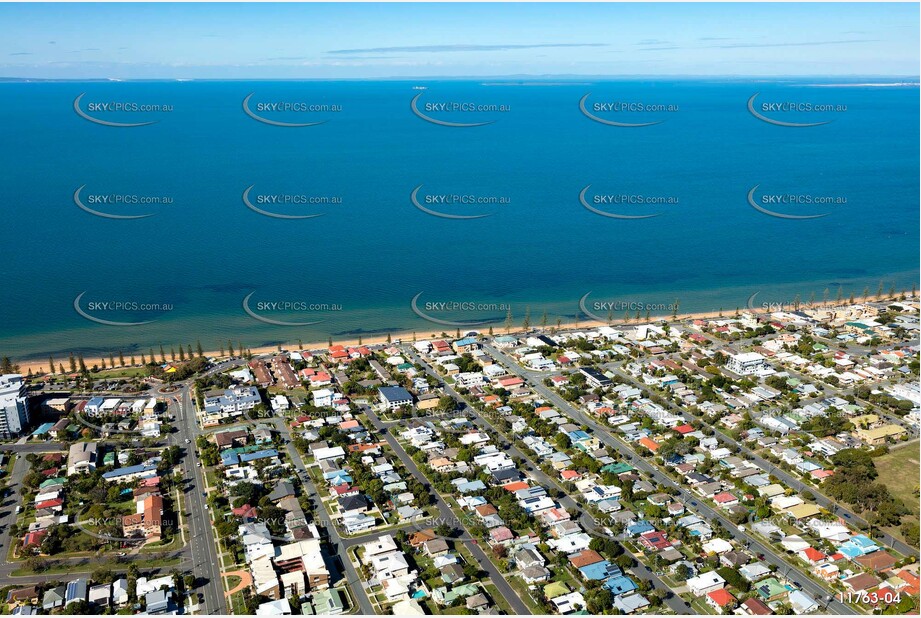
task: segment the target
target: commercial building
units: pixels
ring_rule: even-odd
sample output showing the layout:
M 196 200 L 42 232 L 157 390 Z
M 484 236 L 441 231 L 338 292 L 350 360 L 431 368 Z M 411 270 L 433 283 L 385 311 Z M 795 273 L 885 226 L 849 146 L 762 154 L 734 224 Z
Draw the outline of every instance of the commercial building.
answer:
M 764 372 L 769 366 L 762 355 L 754 352 L 742 353 L 730 356 L 726 364 L 727 369 L 739 375 L 754 375 Z
M 404 388 L 396 386 L 379 387 L 379 393 L 381 404 L 389 409 L 396 409 L 402 406 L 412 405 L 413 399 L 411 394 Z
M 7 439 L 20 435 L 29 422 L 29 414 L 27 393 L 28 389 L 21 375 L 17 374 L 5 374 L 0 376 L 0 438 Z
M 98 443 L 94 442 L 81 442 L 71 445 L 68 455 L 68 476 L 76 473 L 87 472 L 95 470 L 97 466 L 97 455 Z

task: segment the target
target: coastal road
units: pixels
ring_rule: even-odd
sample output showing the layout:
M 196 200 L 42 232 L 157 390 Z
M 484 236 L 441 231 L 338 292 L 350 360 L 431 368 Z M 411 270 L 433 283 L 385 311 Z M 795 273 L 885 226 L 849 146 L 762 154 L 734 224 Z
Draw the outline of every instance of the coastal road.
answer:
M 653 478 L 661 485 L 674 488 L 688 510 L 695 510 L 705 519 L 711 521 L 719 521 L 735 540 L 751 550 L 764 555 L 767 563 L 776 566 L 780 572 L 795 575 L 795 581 L 830 613 L 839 614 L 854 614 L 858 613 L 855 609 L 841 602 L 797 567 L 791 565 L 778 555 L 773 548 L 742 532 L 729 520 L 705 503 L 701 497 L 691 494 L 684 485 L 680 485 L 626 444 L 616 438 L 593 418 L 572 406 L 557 393 L 544 386 L 540 380 L 518 369 L 517 363 L 512 359 L 492 346 L 484 343 L 484 349 L 510 371 L 529 382 L 531 387 L 559 410 L 577 422 L 593 429 L 596 437 L 604 443 L 618 451 L 632 464 Z
M 501 595 L 510 605 L 514 613 L 518 615 L 531 615 L 529 609 L 506 581 L 503 575 L 487 556 L 478 544 L 471 543 L 465 545 L 477 562 L 480 569 L 487 572 L 490 579 Z M 386 440 L 401 462 L 417 480 L 426 485 L 431 485 L 431 482 L 420 470 L 380 419 L 369 406 L 365 405 L 360 409 L 372 423 L 379 434 L 384 435 Z M 437 492 L 433 492 L 441 521 L 446 522 L 459 522 L 454 528 L 463 527 L 463 525 L 441 496 Z
M 557 500 L 571 514 L 579 514 L 579 522 L 589 534 L 606 538 L 610 536 L 600 528 L 594 518 L 577 503 L 556 480 L 546 475 L 534 461 L 509 440 L 472 406 L 449 384 L 445 383 L 444 390 L 459 404 L 472 412 L 474 423 L 494 438 L 500 437 L 510 455 L 528 464 L 529 468 L 526 473 L 535 483 L 547 489 L 553 486 L 563 492 L 563 496 Z M 646 565 L 640 562 L 638 566 L 633 568 L 634 574 L 648 579 L 654 588 L 664 593 L 665 604 L 676 613 L 681 614 L 692 613 L 690 605 L 687 603 L 668 586 Z M 404 346 L 403 351 L 415 362 L 425 368 L 426 372 L 440 381 L 444 380 L 434 368 L 411 349 Z
M 55 443 L 37 443 L 30 445 L 3 445 L 4 452 L 17 454 L 13 469 L 7 481 L 7 491 L 12 492 L 8 498 L 4 497 L 2 501 L 5 506 L 0 508 L 0 580 L 5 581 L 16 579 L 22 581 L 22 585 L 69 578 L 75 576 L 89 576 L 94 571 L 100 568 L 106 568 L 118 572 L 126 572 L 131 562 L 158 559 L 180 559 L 178 564 L 161 568 L 143 569 L 144 573 L 166 573 L 175 568 L 184 568 L 189 562 L 185 549 L 171 552 L 140 554 L 132 554 L 119 558 L 120 562 L 113 562 L 113 555 L 74 557 L 46 558 L 59 566 L 65 565 L 69 568 L 64 572 L 40 573 L 25 575 L 13 575 L 14 571 L 24 567 L 23 561 L 9 561 L 10 549 L 19 539 L 12 539 L 9 527 L 16 522 L 15 506 L 21 505 L 22 498 L 20 492 L 23 480 L 30 467 L 25 454 L 35 453 L 60 452 L 60 445 Z
M 0 507 L 0 558 L 3 562 L 0 566 L 0 579 L 4 579 L 9 576 L 11 571 L 20 566 L 17 564 L 12 564 L 8 562 L 10 548 L 14 542 L 10 533 L 10 526 L 17 521 L 16 507 L 20 504 L 22 499 L 20 492 L 23 480 L 29 467 L 29 463 L 23 454 L 17 454 L 12 471 L 6 480 L 6 492 L 9 496 L 4 495 L 2 499 L 2 507 Z
M 799 492 L 809 491 L 818 505 L 839 516 L 852 525 L 865 527 L 869 524 L 855 512 L 822 493 L 820 488 L 813 485 L 808 485 L 791 474 L 771 463 L 743 444 L 717 430 L 714 435 L 720 442 L 730 446 L 732 450 L 738 450 L 764 470 L 782 480 L 785 485 L 793 488 Z M 905 556 L 920 556 L 919 550 L 881 530 L 873 537 Z M 670 398 L 664 397 L 669 407 L 688 421 L 701 419 L 675 404 Z M 830 393 L 823 390 L 823 395 L 812 400 L 820 400 L 830 396 L 840 396 L 847 391 L 832 388 L 817 381 L 825 389 L 830 389 Z M 620 376 L 639 388 L 648 388 L 618 367 L 615 372 Z M 808 383 L 812 379 L 785 366 L 786 372 Z M 726 343 L 706 333 L 705 335 L 713 344 L 725 347 Z M 901 421 L 901 425 L 913 431 L 910 426 Z M 736 347 L 731 349 L 736 353 L 740 350 Z M 869 408 L 871 404 L 864 402 Z
M 274 423 L 275 428 L 285 441 L 288 455 L 301 477 L 307 496 L 325 513 L 326 521 L 322 523 L 327 533 L 329 544 L 335 549 L 342 566 L 346 580 L 358 603 L 361 613 L 367 615 L 372 615 L 376 613 L 364 588 L 363 582 L 353 565 L 346 551 L 348 547 L 359 542 L 366 542 L 381 535 L 372 534 L 358 538 L 353 544 L 351 539 L 343 539 L 339 534 L 325 505 L 322 500 L 317 488 L 309 474 L 301 456 L 293 444 L 291 435 L 283 419 L 273 417 L 268 419 L 259 419 L 260 423 L 269 424 Z
M 184 490 L 183 496 L 189 535 L 187 540 L 192 559 L 191 573 L 198 579 L 205 578 L 205 582 L 198 585 L 203 596 L 201 611 L 206 614 L 226 614 L 227 610 L 224 600 L 223 585 L 220 573 L 220 563 L 217 552 L 210 512 L 205 506 L 206 500 L 203 495 L 205 486 L 204 477 L 204 468 L 199 466 L 200 461 L 196 445 L 196 439 L 201 433 L 198 422 L 196 410 L 191 397 L 191 387 L 187 384 L 182 384 L 178 393 L 168 395 L 177 408 L 176 417 L 179 437 L 191 440 L 191 444 L 183 444 L 185 452 L 180 466 L 184 477 L 188 483 Z
M 820 488 L 806 483 L 762 457 L 749 447 L 716 429 L 714 435 L 720 443 L 727 445 L 730 449 L 741 453 L 763 470 L 780 479 L 785 486 L 793 488 L 800 493 L 808 491 L 813 495 L 813 501 L 820 506 L 837 515 L 853 526 L 868 526 L 866 520 L 836 501 L 821 493 Z M 873 537 L 904 555 L 919 556 L 919 550 L 884 532 L 880 531 Z M 686 421 L 701 421 L 699 417 L 683 409 L 668 398 L 664 398 L 669 407 L 677 414 L 682 416 Z M 643 384 L 635 380 L 627 373 L 620 369 L 614 369 L 615 373 L 639 388 L 647 388 Z

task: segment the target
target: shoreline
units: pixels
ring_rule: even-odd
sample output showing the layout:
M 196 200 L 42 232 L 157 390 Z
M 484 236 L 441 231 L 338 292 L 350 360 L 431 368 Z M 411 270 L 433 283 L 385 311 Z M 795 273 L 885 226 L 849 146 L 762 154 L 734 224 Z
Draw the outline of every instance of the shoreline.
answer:
M 560 323 L 559 327 L 554 323 L 544 327 L 532 324 L 530 329 L 539 331 L 588 329 L 604 326 L 620 327 L 659 322 L 664 320 L 670 323 L 682 322 L 696 319 L 733 318 L 736 313 L 734 309 L 729 311 L 719 310 L 688 313 L 679 313 L 676 317 L 668 316 L 650 316 L 648 322 L 644 317 L 639 320 L 632 319 L 628 324 L 622 318 L 609 322 L 590 319 L 578 321 L 565 321 Z M 440 325 L 433 324 L 433 330 L 401 331 L 390 333 L 391 340 L 411 340 L 414 334 L 417 340 L 430 339 L 433 332 L 437 339 L 444 331 L 449 339 L 454 336 L 444 327 L 436 331 Z M 342 339 L 333 338 L 333 345 L 353 346 L 382 344 L 387 342 L 388 334 L 376 334 L 368 337 L 358 336 Z M 19 372 L 25 375 L 31 370 L 34 376 L 47 375 L 46 368 L 48 358 L 14 361 L 19 367 Z M 329 345 L 328 341 L 319 341 L 305 342 L 302 347 L 297 345 L 296 340 L 285 344 L 280 344 L 282 349 L 289 352 L 298 349 L 314 351 L 327 349 Z M 247 348 L 254 355 L 278 353 L 278 345 Z M 104 359 L 108 366 L 109 358 L 96 357 L 88 358 L 84 357 L 85 366 L 101 365 Z M 205 350 L 204 357 L 227 358 L 226 350 L 222 355 L 219 350 Z M 489 324 L 460 330 L 484 332 L 489 330 Z M 496 336 L 504 333 L 505 329 L 503 324 L 491 324 Z M 818 303 L 812 308 L 828 308 L 850 304 Z M 743 311 L 756 316 L 769 314 L 769 311 L 758 311 L 747 308 Z M 866 302 L 879 302 L 887 297 L 866 298 L 859 302 L 855 299 L 855 304 Z M 141 364 L 115 366 L 114 369 L 141 368 Z M 510 333 L 520 332 L 524 329 L 519 323 L 509 329 Z M 67 364 L 67 359 L 63 357 L 54 360 L 59 364 Z M 70 371 L 65 373 L 51 372 L 54 376 L 69 375 Z M 106 371 L 114 368 L 107 366 Z

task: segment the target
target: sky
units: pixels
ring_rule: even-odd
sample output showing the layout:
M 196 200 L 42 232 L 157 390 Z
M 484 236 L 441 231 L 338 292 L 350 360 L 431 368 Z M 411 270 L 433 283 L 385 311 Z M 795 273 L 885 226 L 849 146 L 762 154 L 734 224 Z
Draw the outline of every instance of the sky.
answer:
M 915 3 L 603 3 L 501 3 L 263 4 L 259 3 L 113 4 L 13 4 L 0 4 L 0 77 L 57 79 L 288 78 L 349 78 L 578 75 L 761 76 L 919 76 L 919 5 Z

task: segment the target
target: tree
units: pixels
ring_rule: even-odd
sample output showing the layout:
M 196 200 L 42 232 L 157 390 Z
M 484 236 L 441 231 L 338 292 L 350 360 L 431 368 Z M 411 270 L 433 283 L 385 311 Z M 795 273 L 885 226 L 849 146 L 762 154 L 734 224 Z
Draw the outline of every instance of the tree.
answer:
M 113 581 L 115 578 L 113 571 L 105 567 L 101 567 L 93 571 L 91 575 L 91 579 L 96 583 L 105 583 Z
M 80 599 L 65 606 L 63 613 L 67 615 L 85 615 L 91 613 L 91 609 L 88 602 L 84 599 Z
M 919 545 L 919 523 L 910 521 L 904 523 L 901 528 L 901 532 L 905 538 L 907 543 L 916 547 Z
M 613 600 L 611 591 L 603 587 L 599 587 L 595 589 L 587 590 L 585 596 L 586 604 L 586 608 L 589 613 L 597 615 L 602 614 L 612 606 Z

